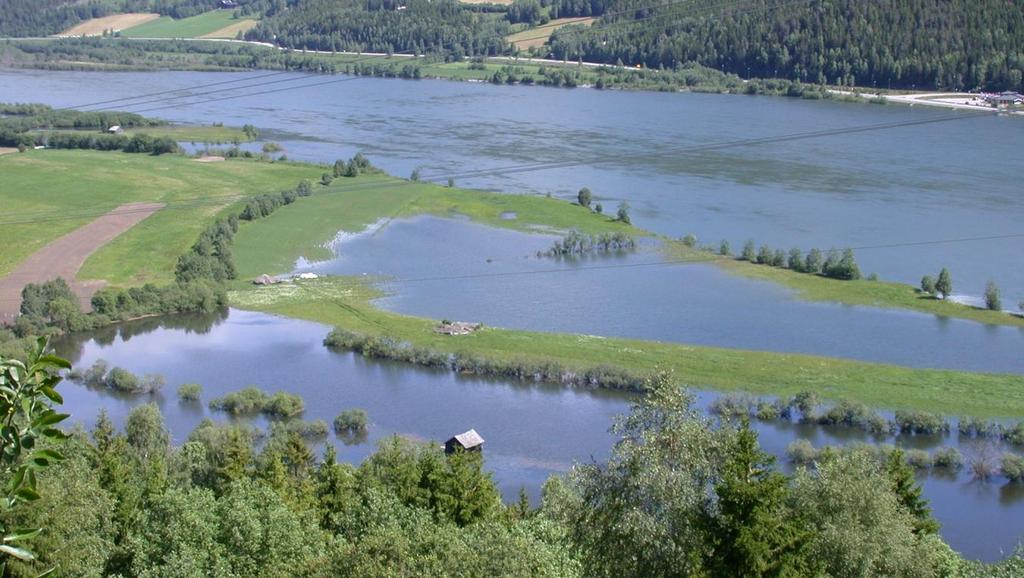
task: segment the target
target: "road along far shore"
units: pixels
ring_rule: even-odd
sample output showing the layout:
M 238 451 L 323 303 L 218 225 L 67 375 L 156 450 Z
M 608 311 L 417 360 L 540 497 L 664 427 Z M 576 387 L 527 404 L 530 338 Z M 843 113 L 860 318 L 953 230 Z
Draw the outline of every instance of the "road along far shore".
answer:
M 75 282 L 75 277 L 87 258 L 95 251 L 165 206 L 163 203 L 128 203 L 120 206 L 87 224 L 53 241 L 27 258 L 5 277 L 0 278 L 0 324 L 13 322 L 19 312 L 23 287 L 30 283 L 40 283 L 60 277 L 65 279 L 78 297 L 84 311 L 91 310 L 91 296 L 105 285 L 104 281 Z

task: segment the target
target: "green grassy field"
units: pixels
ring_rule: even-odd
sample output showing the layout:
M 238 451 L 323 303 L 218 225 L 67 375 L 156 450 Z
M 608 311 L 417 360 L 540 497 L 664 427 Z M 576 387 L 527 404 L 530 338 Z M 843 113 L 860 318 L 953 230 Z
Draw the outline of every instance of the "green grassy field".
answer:
M 177 141 L 214 144 L 229 144 L 245 142 L 254 140 L 240 128 L 208 125 L 165 125 L 133 128 L 123 130 L 124 135 L 145 134 L 155 137 L 170 137 Z M 100 132 L 93 130 L 53 130 L 46 133 L 81 132 Z
M 206 125 L 166 125 L 164 126 L 143 127 L 125 130 L 125 134 L 146 134 L 156 137 L 168 136 L 178 141 L 217 144 L 249 142 L 253 139 L 239 128 L 233 127 Z
M 323 169 L 310 165 L 233 160 L 216 163 L 200 163 L 179 155 L 156 156 L 96 151 L 42 150 L 0 156 L 0 170 L 5 220 L 26 220 L 46 218 L 45 224 L 4 224 L 4 235 L 0 236 L 0 275 L 6 274 L 20 261 L 47 243 L 124 203 L 140 201 L 162 201 L 169 205 L 94 253 L 86 262 L 79 275 L 80 279 L 104 279 L 116 285 L 171 281 L 176 258 L 188 249 L 208 222 L 233 201 L 224 196 L 260 194 L 295 187 L 302 178 L 316 178 Z
M 804 390 L 815 390 L 825 397 L 859 401 L 875 407 L 920 409 L 952 415 L 1003 417 L 1024 415 L 1024 377 L 1018 376 L 915 369 L 812 356 L 738 350 L 614 338 L 517 331 L 486 327 L 471 335 L 455 337 L 443 336 L 434 332 L 435 321 L 383 312 L 369 302 L 378 294 L 360 278 L 337 277 L 264 287 L 240 286 L 229 294 L 233 306 L 331 324 L 362 333 L 395 337 L 415 345 L 451 352 L 471 353 L 481 357 L 535 361 L 554 360 L 573 368 L 608 364 L 645 372 L 657 368 L 673 370 L 679 379 L 693 387 L 727 391 L 740 390 L 760 395 L 788 396 Z
M 233 18 L 233 10 L 215 10 L 192 17 L 176 20 L 168 16 L 127 29 L 121 32 L 121 36 L 133 38 L 195 38 L 209 34 L 231 25 L 241 22 L 242 20 Z
M 565 201 L 543 197 L 479 192 L 424 183 L 416 183 L 383 175 L 363 175 L 355 179 L 338 178 L 327 188 L 318 189 L 314 197 L 306 198 L 255 223 L 243 223 L 236 237 L 233 253 L 240 277 L 246 280 L 262 273 L 275 274 L 289 272 L 299 256 L 315 260 L 331 257 L 324 245 L 340 231 L 357 232 L 383 218 L 395 218 L 426 214 L 444 217 L 466 217 L 483 224 L 526 231 L 536 231 L 538 226 L 553 231 L 578 230 L 589 233 L 629 230 L 634 234 L 643 233 Z M 516 220 L 501 219 L 504 212 L 515 212 Z

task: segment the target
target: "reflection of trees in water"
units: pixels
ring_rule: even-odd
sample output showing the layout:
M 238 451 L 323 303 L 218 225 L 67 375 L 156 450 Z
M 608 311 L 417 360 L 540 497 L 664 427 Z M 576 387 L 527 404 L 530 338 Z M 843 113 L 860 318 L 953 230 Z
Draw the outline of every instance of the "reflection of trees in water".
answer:
M 1021 502 L 1024 498 L 1024 483 L 1018 482 L 1008 482 L 999 487 L 999 503 L 1003 506 L 1011 506 Z
M 361 430 L 359 431 L 350 431 L 336 434 L 336 438 L 341 441 L 346 446 L 358 445 L 366 442 L 368 438 L 368 434 L 366 430 Z
M 72 365 L 77 365 L 81 358 L 84 345 L 91 340 L 101 346 L 111 346 L 119 336 L 124 343 L 136 336 L 150 333 L 159 329 L 182 330 L 189 334 L 205 334 L 210 332 L 214 326 L 226 320 L 230 314 L 226 308 L 210 314 L 188 313 L 146 318 L 105 326 L 92 331 L 75 333 L 62 336 L 54 340 L 53 345 L 59 355 L 71 361 Z

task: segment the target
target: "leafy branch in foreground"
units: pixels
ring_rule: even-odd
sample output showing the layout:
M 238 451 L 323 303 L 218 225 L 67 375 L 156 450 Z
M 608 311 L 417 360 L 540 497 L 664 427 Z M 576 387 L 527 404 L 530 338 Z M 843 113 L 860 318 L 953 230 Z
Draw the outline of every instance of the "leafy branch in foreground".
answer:
M 69 362 L 49 353 L 47 340 L 41 337 L 25 362 L 0 357 L 0 410 L 2 414 L 0 429 L 0 472 L 3 483 L 0 505 L 5 515 L 20 504 L 37 501 L 40 497 L 37 491 L 37 474 L 63 460 L 63 456 L 52 449 L 41 447 L 44 442 L 65 439 L 67 435 L 55 427 L 69 416 L 55 411 L 50 404 L 60 404 L 64 401 L 55 389 L 61 380 L 58 370 L 71 368 Z M 0 522 L 0 533 L 3 537 L 0 546 L 0 574 L 4 573 L 9 557 L 31 562 L 35 555 L 21 544 L 40 534 L 41 529 L 13 529 Z

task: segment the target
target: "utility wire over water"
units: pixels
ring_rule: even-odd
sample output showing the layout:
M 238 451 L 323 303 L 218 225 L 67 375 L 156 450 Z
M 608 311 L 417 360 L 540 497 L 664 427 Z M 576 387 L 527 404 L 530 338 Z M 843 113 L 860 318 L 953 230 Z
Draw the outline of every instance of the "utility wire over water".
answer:
M 946 115 L 938 115 L 919 119 L 808 131 L 765 137 L 732 140 L 715 143 L 691 145 L 664 150 L 656 155 L 646 155 L 645 158 L 674 159 L 680 155 L 723 150 L 731 148 L 771 144 L 924 125 L 976 118 L 987 117 L 989 113 L 966 113 L 959 112 Z M 414 185 L 424 181 L 432 181 L 438 184 L 450 180 L 477 178 L 582 166 L 601 163 L 621 162 L 631 157 L 607 154 L 566 161 L 529 163 L 457 173 L 422 175 L 419 181 L 380 181 L 372 183 L 357 183 L 350 186 L 335 187 L 317 194 L 331 194 Z M 10 220 L 0 220 L 0 225 L 29 224 L 94 217 L 107 213 L 94 211 L 71 213 L 62 211 L 24 212 L 32 217 L 28 219 Z M 210 196 L 194 201 L 168 202 L 168 206 L 194 206 L 218 201 L 229 202 L 244 199 L 246 195 L 231 194 Z

